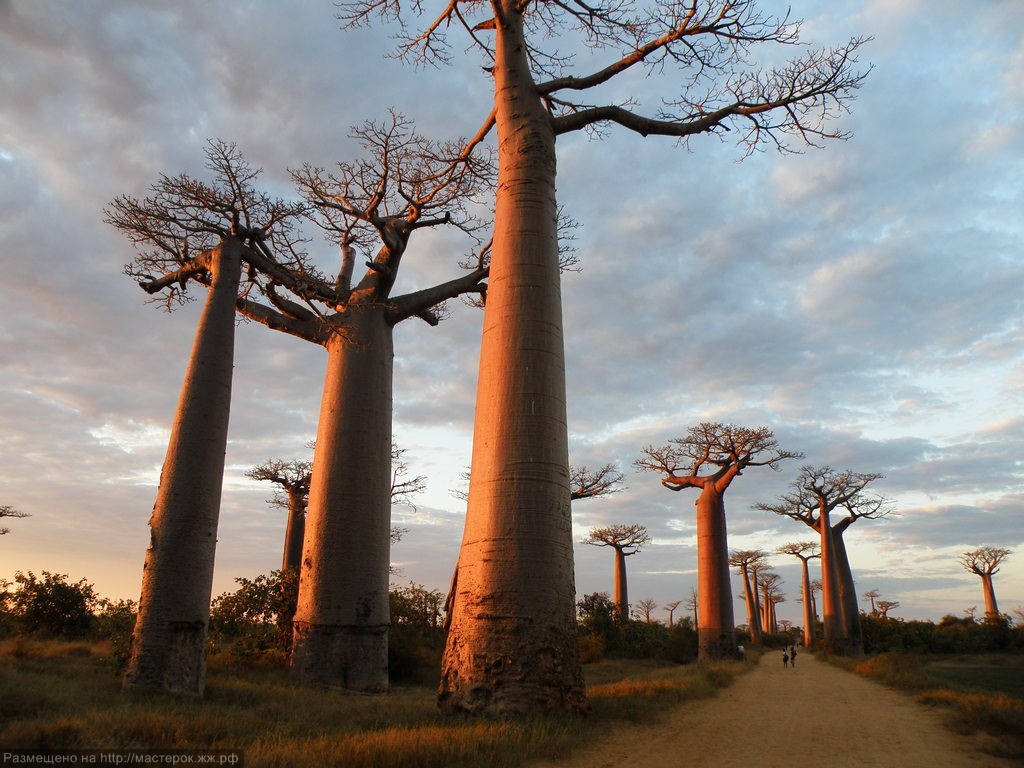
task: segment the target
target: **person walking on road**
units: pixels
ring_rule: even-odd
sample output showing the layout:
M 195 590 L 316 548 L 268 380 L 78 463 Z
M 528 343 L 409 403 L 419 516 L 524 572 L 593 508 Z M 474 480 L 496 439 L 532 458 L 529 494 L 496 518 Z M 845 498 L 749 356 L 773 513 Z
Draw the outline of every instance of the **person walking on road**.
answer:
M 787 651 L 785 649 L 783 655 L 783 660 L 784 668 L 788 667 L 789 660 L 789 656 Z

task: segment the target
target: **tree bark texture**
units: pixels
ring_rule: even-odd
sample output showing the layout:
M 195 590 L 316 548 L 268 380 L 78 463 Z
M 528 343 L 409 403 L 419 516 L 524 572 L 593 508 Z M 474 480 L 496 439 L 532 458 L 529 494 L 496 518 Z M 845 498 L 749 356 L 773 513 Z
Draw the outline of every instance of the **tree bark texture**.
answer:
M 815 642 L 815 621 L 814 602 L 811 585 L 808 558 L 801 558 L 802 570 L 802 590 L 803 612 L 803 642 L 806 648 L 812 648 Z
M 304 488 L 289 488 L 287 492 L 288 500 L 288 514 L 282 563 L 282 571 L 290 568 L 299 569 L 301 565 L 304 536 L 307 499 Z
M 496 31 L 495 95 L 499 156 L 499 173 L 493 248 L 482 336 L 471 477 L 466 522 L 451 602 L 450 627 L 442 665 L 439 705 L 443 710 L 514 716 L 544 710 L 583 710 L 586 702 L 576 636 L 573 550 L 570 511 L 564 357 L 555 200 L 555 138 L 550 119 L 538 97 L 530 75 L 520 12 L 503 0 Z
M 818 519 L 822 568 L 822 601 L 823 645 L 826 652 L 844 654 L 846 651 L 847 639 L 839 590 L 839 579 L 835 559 L 832 530 L 829 521 L 829 511 L 823 508 Z
M 345 325 L 327 341 L 328 358 L 306 518 L 298 603 L 294 624 L 292 671 L 299 679 L 311 683 L 369 692 L 388 691 L 389 565 L 390 543 L 390 469 L 393 359 L 393 334 L 383 306 L 353 308 L 345 317 Z
M 202 697 L 205 684 L 205 651 L 213 581 L 214 562 L 230 408 L 235 324 L 235 305 L 241 270 L 241 242 L 231 237 L 208 254 L 212 282 L 199 323 L 179 399 L 150 524 L 151 542 L 146 554 L 139 608 L 124 683 L 125 688 L 159 689 Z
M 613 547 L 615 555 L 614 576 L 614 601 L 616 605 L 620 622 L 624 623 L 629 620 L 629 606 L 625 554 L 620 547 Z
M 999 618 L 999 613 L 993 583 L 993 574 L 989 573 L 984 573 L 979 575 L 981 576 L 985 602 L 985 615 L 987 619 Z
M 763 636 L 760 624 L 759 608 L 756 600 L 756 596 L 751 586 L 751 580 L 749 570 L 746 565 L 741 565 L 741 573 L 744 585 L 744 594 L 748 620 L 748 624 L 751 636 L 751 642 L 756 645 L 761 645 L 763 642 Z
M 842 605 L 842 615 L 846 637 L 846 654 L 856 656 L 864 655 L 863 633 L 855 584 L 843 536 L 845 527 L 840 528 L 838 523 L 832 532 L 833 548 L 833 553 L 838 581 L 839 598 Z
M 698 565 L 698 662 L 703 663 L 735 657 L 736 651 L 733 604 L 724 499 L 713 482 L 706 482 L 696 503 L 696 514 Z

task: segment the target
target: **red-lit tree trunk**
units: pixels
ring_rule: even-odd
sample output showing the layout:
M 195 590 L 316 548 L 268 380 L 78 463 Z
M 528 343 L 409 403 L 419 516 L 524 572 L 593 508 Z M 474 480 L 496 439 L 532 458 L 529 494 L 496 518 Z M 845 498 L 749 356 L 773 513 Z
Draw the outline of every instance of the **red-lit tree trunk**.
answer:
M 985 606 L 985 615 L 987 619 L 998 618 L 1000 614 L 998 608 L 993 583 L 993 574 L 989 573 L 980 574 L 983 587 Z
M 308 495 L 304 487 L 290 487 L 286 490 L 288 502 L 288 515 L 282 561 L 282 571 L 292 568 L 299 569 L 301 566 Z
M 822 604 L 823 644 L 826 651 L 830 653 L 845 653 L 848 644 L 841 599 L 839 592 L 839 579 L 828 506 L 823 504 L 820 509 L 820 516 L 816 525 L 820 534 L 820 544 L 822 567 Z
M 125 688 L 146 688 L 202 696 L 205 684 L 205 654 L 232 385 L 236 297 L 240 280 L 242 243 L 236 238 L 229 238 L 203 256 L 212 281 L 196 332 L 194 345 L 182 386 L 150 524 L 151 542 L 146 554 L 138 616 L 132 638 L 131 653 L 124 678 Z
M 621 547 L 613 547 L 615 554 L 614 577 L 614 601 L 617 607 L 619 621 L 625 623 L 629 618 L 629 605 L 625 555 Z
M 696 504 L 696 524 L 697 528 L 699 617 L 698 632 L 698 661 L 705 662 L 734 657 L 736 648 L 731 580 L 729 568 L 728 542 L 724 498 L 714 481 L 704 483 Z
M 803 613 L 803 642 L 806 648 L 812 648 L 815 642 L 815 624 L 816 620 L 813 595 L 809 570 L 809 558 L 801 557 L 802 573 L 802 591 Z
M 552 709 L 573 710 L 587 707 L 575 631 L 575 596 L 568 460 L 564 358 L 555 198 L 555 138 L 551 120 L 537 94 L 530 72 L 519 4 L 504 0 L 493 4 L 497 8 L 494 76 L 499 165 L 493 248 L 482 336 L 471 477 L 465 530 L 450 602 L 450 627 L 443 660 L 439 700 L 441 710 L 513 715 Z
M 382 692 L 388 690 L 389 567 L 391 476 L 393 333 L 382 306 L 354 307 L 344 317 L 344 324 L 327 342 L 328 357 L 306 520 L 298 604 L 294 622 L 292 671 L 303 681 L 369 692 Z
M 756 645 L 761 645 L 763 642 L 763 635 L 760 623 L 760 615 L 755 588 L 751 586 L 751 579 L 748 565 L 744 563 L 740 565 L 744 588 L 745 603 L 748 619 L 748 624 L 751 636 L 751 642 Z
M 833 554 L 838 582 L 838 592 L 842 607 L 842 614 L 847 642 L 846 654 L 858 656 L 864 653 L 863 633 L 855 584 L 843 536 L 845 531 L 855 518 L 845 518 L 834 524 L 832 530 Z

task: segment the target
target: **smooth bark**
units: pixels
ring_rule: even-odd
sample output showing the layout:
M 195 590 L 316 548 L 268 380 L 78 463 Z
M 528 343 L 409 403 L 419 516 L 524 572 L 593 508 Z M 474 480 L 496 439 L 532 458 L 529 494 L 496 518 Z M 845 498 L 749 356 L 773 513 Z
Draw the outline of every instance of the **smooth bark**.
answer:
M 994 619 L 1000 616 L 996 600 L 993 583 L 993 573 L 983 573 L 978 575 L 980 575 L 983 588 L 985 604 L 985 615 L 987 619 Z
M 815 624 L 816 620 L 814 603 L 809 570 L 809 558 L 801 557 L 802 573 L 802 591 L 803 613 L 803 643 L 806 648 L 813 648 L 815 641 Z
M 293 568 L 298 570 L 301 566 L 307 504 L 307 493 L 304 487 L 293 487 L 287 488 L 288 510 L 288 515 L 282 559 L 282 570 Z
M 545 710 L 583 710 L 586 703 L 575 630 L 575 597 L 568 460 L 564 356 L 555 200 L 555 134 L 531 79 L 521 13 L 513 2 L 496 2 L 495 110 L 500 160 L 493 249 L 482 336 L 471 475 L 465 530 L 450 602 L 449 631 L 442 664 L 439 705 L 443 711 L 479 712 L 494 715 L 520 715 Z
M 388 590 L 390 543 L 392 374 L 393 366 L 392 328 L 382 307 L 353 307 L 345 317 L 345 325 L 326 342 L 328 356 L 306 520 L 298 604 L 294 622 L 292 670 L 303 681 L 367 692 L 382 692 L 388 689 L 388 628 L 390 624 Z
M 817 524 L 819 530 L 822 565 L 822 606 L 823 644 L 827 653 L 845 654 L 848 642 L 839 589 L 839 574 L 837 568 L 828 506 L 823 504 Z
M 132 639 L 131 653 L 124 679 L 125 688 L 148 688 L 201 696 L 205 686 L 205 654 L 231 395 L 235 322 L 235 301 L 240 280 L 242 242 L 236 238 L 227 238 L 207 255 L 212 282 L 196 332 L 192 353 L 185 375 L 150 524 L 151 538 L 145 561 L 139 611 Z
M 696 505 L 697 546 L 698 554 L 698 613 L 700 621 L 698 625 L 698 662 L 705 662 L 734 657 L 736 651 L 734 618 L 724 497 L 713 481 L 704 484 Z
M 863 633 L 855 584 L 843 536 L 853 518 L 845 518 L 834 525 L 832 530 L 833 552 L 838 580 L 838 590 L 842 608 L 842 614 L 847 642 L 847 654 L 856 656 L 863 655 L 864 651 Z

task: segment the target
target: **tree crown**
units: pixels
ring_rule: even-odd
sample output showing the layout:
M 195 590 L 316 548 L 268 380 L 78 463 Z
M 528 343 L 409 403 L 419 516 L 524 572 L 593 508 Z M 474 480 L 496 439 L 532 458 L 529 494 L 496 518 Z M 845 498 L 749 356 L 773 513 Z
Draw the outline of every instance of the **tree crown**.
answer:
M 645 526 L 637 524 L 626 525 L 622 524 L 608 526 L 592 529 L 581 543 L 598 546 L 610 546 L 626 555 L 631 555 L 641 551 L 642 547 L 651 542 L 651 538 Z

